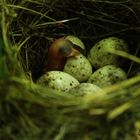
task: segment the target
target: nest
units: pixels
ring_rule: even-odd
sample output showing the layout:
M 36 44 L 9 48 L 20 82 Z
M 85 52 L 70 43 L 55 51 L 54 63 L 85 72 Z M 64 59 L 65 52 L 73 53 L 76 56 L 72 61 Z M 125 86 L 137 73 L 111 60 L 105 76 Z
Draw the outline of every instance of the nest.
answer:
M 140 75 L 138 73 L 140 66 L 140 46 L 139 42 L 140 30 L 140 2 L 137 0 L 109 0 L 105 1 L 91 0 L 77 0 L 73 1 L 67 0 L 64 1 L 60 0 L 47 0 L 49 1 L 41 0 L 12 0 L 2 0 L 0 3 L 0 9 L 1 29 L 0 33 L 2 37 L 0 41 L 0 94 L 0 140 L 33 140 L 103 140 L 136 140 L 140 139 L 139 133 L 140 127 Z M 40 75 L 44 64 L 46 60 L 48 48 L 54 39 L 59 38 L 71 34 L 79 37 L 86 45 L 86 49 L 89 50 L 95 43 L 104 38 L 112 36 L 121 38 L 127 41 L 130 50 L 130 54 L 126 56 L 128 61 L 124 68 L 128 75 L 129 79 L 119 83 L 103 89 L 107 92 L 102 97 L 98 95 L 82 97 L 77 97 L 50 89 L 36 84 L 32 81 L 36 81 Z

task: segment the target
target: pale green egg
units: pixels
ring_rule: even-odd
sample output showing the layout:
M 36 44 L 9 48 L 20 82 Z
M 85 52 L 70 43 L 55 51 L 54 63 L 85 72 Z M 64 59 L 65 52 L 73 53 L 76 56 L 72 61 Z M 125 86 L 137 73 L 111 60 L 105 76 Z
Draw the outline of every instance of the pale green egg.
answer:
M 93 95 L 97 93 L 102 95 L 104 92 L 101 88 L 94 84 L 88 83 L 80 83 L 79 85 L 69 90 L 69 94 L 70 93 L 74 95 L 78 96 L 81 95 L 79 96 L 83 95 L 81 96 L 88 95 Z
M 74 44 L 80 47 L 85 50 L 86 50 L 85 46 L 81 39 L 80 39 L 77 37 L 73 35 L 68 35 L 68 37 L 67 35 L 65 39 L 69 40 Z
M 112 85 L 127 79 L 127 77 L 126 72 L 122 69 L 113 65 L 108 65 L 106 66 L 105 66 L 95 71 L 89 78 L 87 82 L 94 84 L 102 88 L 103 87 L 111 86 Z
M 48 87 L 56 90 L 63 91 L 67 91 L 72 88 L 78 85 L 79 85 L 79 84 L 78 80 L 73 77 L 70 75 L 64 72 L 60 71 L 50 71 L 40 77 L 37 82 L 37 83 Z
M 123 40 L 116 37 L 110 37 L 106 38 L 98 42 L 93 46 L 89 52 L 87 57 L 90 62 L 91 62 L 92 66 L 96 69 L 100 68 L 106 65 L 111 65 L 122 66 L 124 63 L 126 59 L 124 59 L 124 58 L 117 55 L 113 54 L 109 52 L 108 53 L 108 49 L 124 51 L 124 52 L 128 52 L 128 47 L 127 43 Z
M 92 73 L 92 67 L 90 63 L 86 57 L 84 55 L 80 54 L 78 55 L 77 56 L 68 58 L 68 59 L 64 67 L 64 70 L 63 71 L 70 74 L 71 75 L 76 78 L 79 82 L 83 82 L 87 81 L 87 80 Z

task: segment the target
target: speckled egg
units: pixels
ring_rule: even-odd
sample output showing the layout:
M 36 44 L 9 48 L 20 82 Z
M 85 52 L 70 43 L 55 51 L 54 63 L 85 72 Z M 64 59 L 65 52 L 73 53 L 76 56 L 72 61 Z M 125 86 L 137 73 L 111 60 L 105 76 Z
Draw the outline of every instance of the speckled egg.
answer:
M 68 59 L 64 67 L 64 70 L 63 71 L 70 74 L 71 75 L 76 78 L 79 82 L 83 82 L 87 80 L 92 73 L 92 67 L 90 63 L 84 55 L 80 54 L 74 57 L 68 58 Z
M 101 88 L 96 85 L 89 83 L 82 83 L 77 86 L 69 90 L 69 93 L 79 96 L 80 94 L 80 96 L 93 94 L 98 93 L 99 94 L 103 94 L 104 92 Z
M 73 35 L 68 35 L 68 37 L 67 35 L 65 39 L 68 39 L 69 40 L 74 44 L 80 47 L 85 50 L 86 49 L 84 43 L 77 37 Z
M 122 81 L 128 78 L 127 77 L 127 76 L 124 70 L 120 68 L 113 65 L 108 65 L 106 66 L 105 66 L 97 70 L 92 74 L 88 80 L 88 82 L 96 85 L 102 88 L 102 87 L 106 87 Z
M 68 74 L 64 72 L 58 71 L 50 71 L 40 77 L 38 81 L 36 82 L 39 84 L 44 85 L 53 89 L 55 89 L 61 91 L 67 91 L 72 88 L 78 85 L 79 85 L 78 79 L 77 81 L 75 78 Z
M 97 69 L 106 65 L 113 65 L 120 66 L 124 64 L 125 60 L 124 58 L 114 54 L 108 52 L 107 49 L 119 50 L 121 51 L 128 52 L 128 47 L 127 43 L 123 40 L 116 37 L 109 37 L 107 38 L 102 40 L 98 42 L 93 46 L 89 52 L 87 57 L 88 59 L 91 63 L 94 68 Z

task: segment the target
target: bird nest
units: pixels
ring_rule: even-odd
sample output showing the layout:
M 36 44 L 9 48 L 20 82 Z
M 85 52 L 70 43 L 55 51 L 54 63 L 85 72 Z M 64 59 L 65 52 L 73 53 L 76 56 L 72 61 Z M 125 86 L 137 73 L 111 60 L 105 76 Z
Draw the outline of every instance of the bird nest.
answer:
M 109 0 L 105 1 L 91 0 L 77 0 L 73 1 L 67 0 L 64 1 L 60 0 L 50 0 L 46 1 L 42 0 L 1 0 L 0 5 L 1 32 L 0 65 L 1 70 L 0 75 L 0 140 L 15 140 L 19 139 L 24 140 L 94 140 L 136 140 L 140 139 L 139 133 L 140 127 L 140 85 L 140 75 L 135 73 L 139 72 L 140 65 L 140 46 L 139 42 L 140 28 L 140 2 L 137 0 Z M 34 83 L 40 76 L 44 65 L 47 59 L 48 48 L 55 39 L 70 35 L 70 34 L 78 37 L 83 41 L 86 46 L 87 51 L 97 42 L 104 38 L 114 36 L 123 39 L 128 43 L 130 54 L 124 54 L 118 53 L 118 55 L 122 55 L 128 59 L 127 63 L 122 67 L 127 72 L 129 79 L 106 88 L 104 90 L 106 94 L 102 96 L 95 95 L 81 96 L 80 97 L 51 89 Z

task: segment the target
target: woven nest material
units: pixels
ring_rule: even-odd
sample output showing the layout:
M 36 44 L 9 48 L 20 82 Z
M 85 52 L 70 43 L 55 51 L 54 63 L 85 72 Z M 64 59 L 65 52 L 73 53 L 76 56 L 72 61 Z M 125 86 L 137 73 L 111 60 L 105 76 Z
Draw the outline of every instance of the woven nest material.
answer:
M 140 47 L 139 43 L 140 29 L 140 4 L 139 0 L 115 0 L 104 1 L 92 0 L 77 0 L 73 1 L 67 0 L 47 0 L 27 0 L 23 1 L 19 0 L 1 0 L 0 5 L 0 23 L 1 27 L 0 54 L 0 134 L 0 140 L 85 140 L 139 140 L 140 120 L 140 75 L 138 74 L 140 66 Z M 102 39 L 108 37 L 113 36 L 121 38 L 127 41 L 130 50 L 130 54 L 126 56 L 129 61 L 122 67 L 128 74 L 129 79 L 115 85 L 105 88 L 103 96 L 98 96 L 98 92 L 95 96 L 90 95 L 85 97 L 74 96 L 38 85 L 33 82 L 41 75 L 42 69 L 47 57 L 48 48 L 53 40 L 71 34 L 77 36 L 86 44 L 87 51 L 97 42 Z

